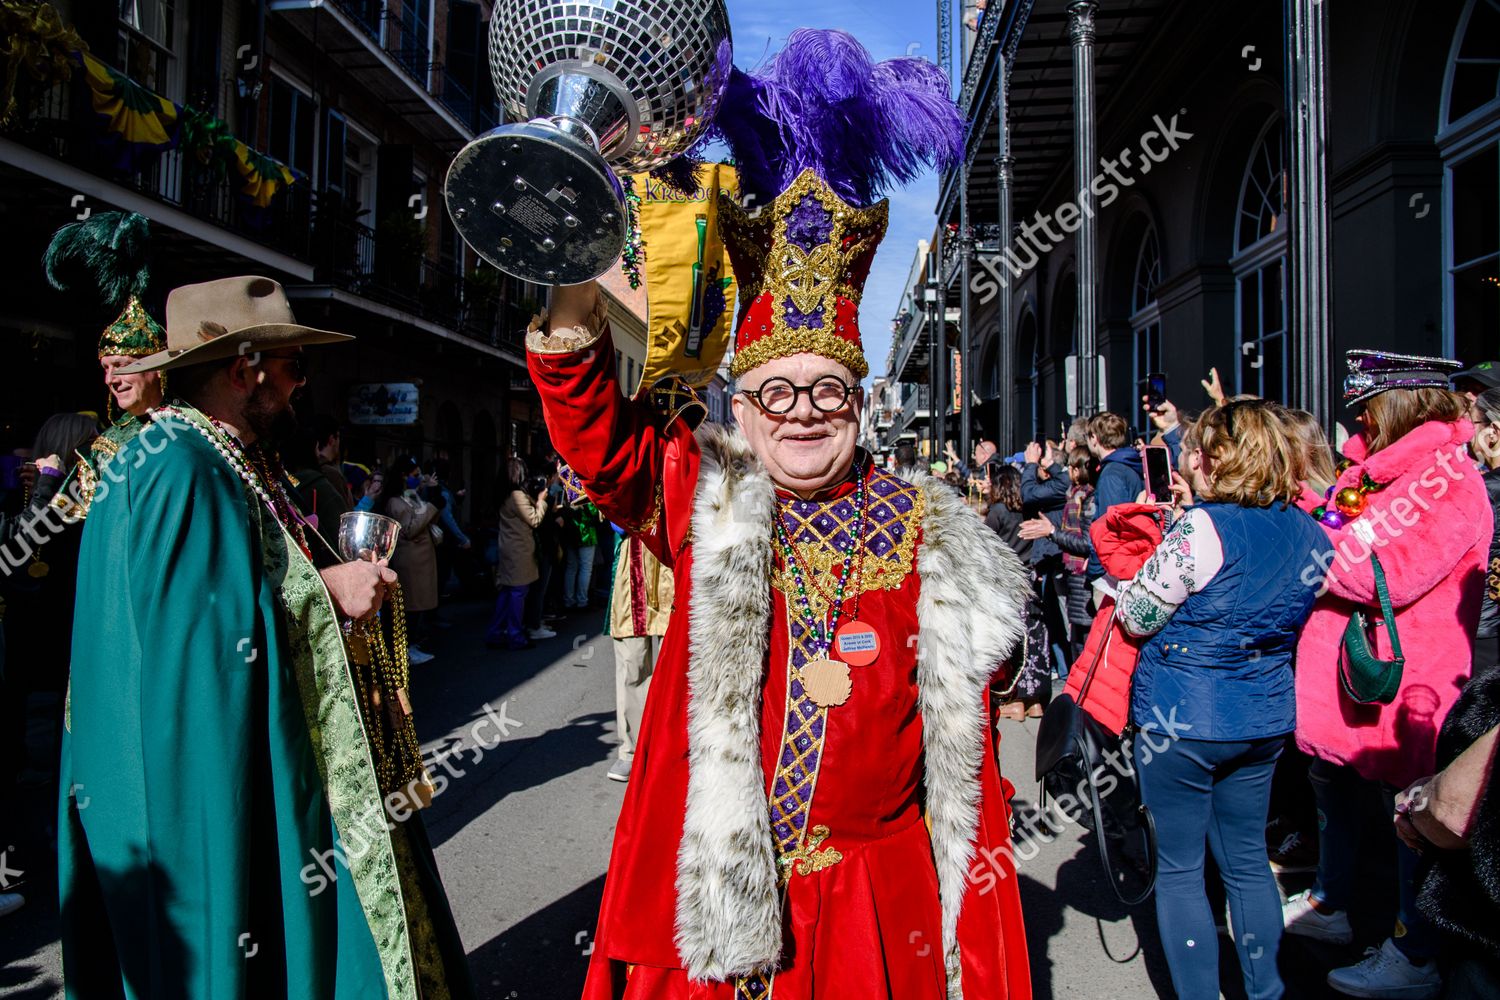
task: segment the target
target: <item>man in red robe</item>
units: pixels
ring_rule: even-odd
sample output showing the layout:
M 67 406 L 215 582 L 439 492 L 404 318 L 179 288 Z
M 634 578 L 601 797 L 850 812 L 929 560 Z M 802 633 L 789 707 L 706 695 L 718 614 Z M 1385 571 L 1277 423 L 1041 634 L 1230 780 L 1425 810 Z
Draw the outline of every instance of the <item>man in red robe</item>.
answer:
M 859 298 L 887 220 L 887 203 L 860 204 L 882 176 L 904 174 L 891 160 L 878 170 L 780 150 L 774 163 L 734 148 L 746 185 L 776 176 L 767 206 L 753 216 L 722 197 L 718 211 L 743 303 L 731 371 L 740 389 L 731 402 L 738 428 L 691 427 L 621 393 L 602 303 L 594 284 L 554 289 L 551 315 L 528 334 L 529 363 L 555 444 L 604 515 L 636 534 L 673 574 L 676 594 L 617 831 L 585 994 L 586 1000 L 809 1000 L 831 996 L 909 1000 L 1019 1000 L 1031 996 L 1025 940 L 1009 837 L 1008 787 L 998 774 L 986 701 L 990 680 L 1018 643 L 1027 578 L 1015 554 L 941 481 L 904 481 L 880 469 L 856 446 L 866 373 L 857 320 Z M 887 138 L 910 126 L 958 138 L 961 126 L 942 83 L 913 59 L 873 65 L 847 34 L 797 32 L 788 41 L 803 66 L 848 69 L 863 55 L 871 88 L 901 81 L 877 103 L 886 117 L 865 124 Z M 826 88 L 807 87 L 797 101 L 760 99 L 772 80 L 736 74 L 729 89 L 759 109 L 807 108 Z M 717 121 L 732 146 L 747 133 L 723 108 Z M 781 56 L 770 75 L 803 82 Z M 901 155 L 934 154 L 914 140 Z

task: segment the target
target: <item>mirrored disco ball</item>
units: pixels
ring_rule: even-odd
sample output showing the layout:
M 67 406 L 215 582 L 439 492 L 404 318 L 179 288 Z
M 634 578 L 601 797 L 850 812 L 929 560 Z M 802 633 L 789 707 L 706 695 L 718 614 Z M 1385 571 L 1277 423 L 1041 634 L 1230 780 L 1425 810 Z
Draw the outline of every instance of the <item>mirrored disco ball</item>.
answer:
M 654 169 L 687 150 L 707 128 L 729 76 L 731 49 L 729 22 L 723 0 L 596 0 L 578 3 L 497 0 L 490 29 L 490 65 L 496 91 L 512 124 L 502 125 L 464 147 L 450 168 L 445 193 L 456 226 L 477 252 L 503 271 L 531 281 L 551 284 L 583 282 L 606 271 L 624 246 L 627 224 L 623 190 L 612 170 L 636 172 Z

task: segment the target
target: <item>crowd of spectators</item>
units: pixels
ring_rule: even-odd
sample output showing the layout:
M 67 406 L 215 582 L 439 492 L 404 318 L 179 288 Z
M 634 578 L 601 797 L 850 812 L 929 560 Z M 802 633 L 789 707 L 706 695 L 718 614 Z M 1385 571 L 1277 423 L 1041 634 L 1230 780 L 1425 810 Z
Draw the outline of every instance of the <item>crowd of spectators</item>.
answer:
M 1496 541 L 1500 467 L 1500 388 L 1487 365 L 1451 376 L 1454 364 L 1436 361 L 1413 381 L 1382 384 L 1353 400 L 1354 431 L 1333 444 L 1314 415 L 1249 396 L 1224 397 L 1216 374 L 1204 382 L 1210 404 L 1201 414 L 1181 414 L 1170 400 L 1145 400 L 1150 438 L 1134 436 L 1125 417 L 1108 411 L 1074 423 L 1063 442 L 1037 441 L 1011 459 L 996 459 L 988 441 L 976 447 L 972 465 L 949 458 L 947 474 L 1032 570 L 1034 597 L 1058 681 L 1091 666 L 1083 644 L 1098 614 L 1129 638 L 1133 655 L 1123 690 L 1126 740 L 1171 718 L 1167 747 L 1134 738 L 1134 780 L 1156 828 L 1155 903 L 1162 944 L 1178 997 L 1219 996 L 1218 928 L 1229 927 L 1248 997 L 1280 997 L 1286 989 L 1277 955 L 1289 936 L 1343 950 L 1349 960 L 1328 962 L 1327 983 L 1342 994 L 1366 997 L 1493 997 L 1500 973 L 1500 861 L 1493 782 L 1500 689 L 1500 545 Z M 1130 520 L 1153 523 L 1154 551 L 1129 575 L 1113 576 L 1100 559 Z M 1170 496 L 1148 494 L 1141 461 L 1146 446 L 1165 446 L 1172 460 Z M 1391 922 L 1374 931 L 1349 914 L 1373 903 Z M 1052 694 L 1034 684 L 1023 710 L 1001 715 L 1036 715 Z M 1277 880 L 1311 874 L 1312 886 L 1283 897 Z M 1379 697 L 1363 689 L 1377 675 L 1392 685 Z

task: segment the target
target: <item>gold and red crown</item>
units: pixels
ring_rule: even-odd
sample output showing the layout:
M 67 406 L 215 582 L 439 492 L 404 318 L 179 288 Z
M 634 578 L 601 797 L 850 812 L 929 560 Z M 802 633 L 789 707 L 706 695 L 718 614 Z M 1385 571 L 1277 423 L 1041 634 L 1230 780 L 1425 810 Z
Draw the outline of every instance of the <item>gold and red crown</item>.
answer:
M 803 171 L 771 204 L 752 217 L 731 199 L 720 196 L 720 227 L 744 303 L 736 335 L 730 374 L 736 378 L 771 360 L 800 353 L 813 353 L 842 363 L 860 380 L 868 374 L 858 323 L 858 307 L 877 247 L 884 236 L 888 220 L 888 200 L 861 209 L 847 203 L 810 169 Z

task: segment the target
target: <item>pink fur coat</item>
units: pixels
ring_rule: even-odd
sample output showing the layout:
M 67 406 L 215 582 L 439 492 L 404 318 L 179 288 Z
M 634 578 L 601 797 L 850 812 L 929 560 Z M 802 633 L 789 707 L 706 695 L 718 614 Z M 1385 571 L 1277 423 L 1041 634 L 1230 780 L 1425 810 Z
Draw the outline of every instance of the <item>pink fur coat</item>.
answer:
M 1339 530 L 1326 529 L 1336 549 L 1326 576 L 1327 589 L 1304 627 L 1296 656 L 1297 742 L 1304 751 L 1334 763 L 1351 765 L 1364 777 L 1401 788 L 1433 772 L 1437 731 L 1471 673 L 1472 643 L 1479 616 L 1493 517 L 1481 475 L 1465 447 L 1474 432 L 1469 421 L 1425 423 L 1378 453 L 1368 456 L 1363 434 L 1349 439 L 1344 454 L 1356 463 L 1339 477 L 1338 487 L 1358 485 L 1366 472 L 1382 489 L 1368 494 L 1366 511 Z M 1400 690 L 1391 705 L 1358 705 L 1342 691 L 1338 674 L 1339 643 L 1355 606 L 1378 607 L 1369 552 L 1372 544 L 1385 573 L 1406 665 Z M 1377 655 L 1389 660 L 1391 653 L 1385 628 L 1376 628 Z M 1306 509 L 1322 500 L 1317 498 L 1302 502 Z

